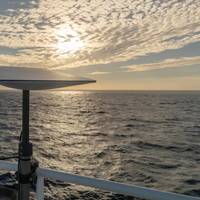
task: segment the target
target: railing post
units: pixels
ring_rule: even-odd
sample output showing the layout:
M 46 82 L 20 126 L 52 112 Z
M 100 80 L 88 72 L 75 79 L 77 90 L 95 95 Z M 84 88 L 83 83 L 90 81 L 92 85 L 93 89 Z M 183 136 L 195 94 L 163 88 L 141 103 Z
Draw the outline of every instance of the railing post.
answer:
M 40 176 L 37 177 L 36 193 L 36 199 L 39 200 L 44 200 L 44 177 Z

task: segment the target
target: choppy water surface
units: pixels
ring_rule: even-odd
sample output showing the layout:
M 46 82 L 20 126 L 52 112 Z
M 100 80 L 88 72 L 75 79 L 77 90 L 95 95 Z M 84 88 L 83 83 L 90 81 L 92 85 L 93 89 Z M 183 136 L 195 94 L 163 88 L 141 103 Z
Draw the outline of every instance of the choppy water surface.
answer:
M 40 166 L 51 167 L 49 168 L 64 170 L 69 172 L 128 183 L 197 196 L 200 196 L 200 92 L 70 92 L 52 91 L 50 92 L 37 92 L 31 93 L 31 139 L 34 145 L 34 155 L 40 162 Z M 0 155 L 9 155 L 17 151 L 17 144 L 20 131 L 21 121 L 21 93 L 2 91 L 0 95 Z M 46 199 L 131 199 L 120 196 L 88 188 L 58 183 L 52 184 L 47 184 L 46 191 Z

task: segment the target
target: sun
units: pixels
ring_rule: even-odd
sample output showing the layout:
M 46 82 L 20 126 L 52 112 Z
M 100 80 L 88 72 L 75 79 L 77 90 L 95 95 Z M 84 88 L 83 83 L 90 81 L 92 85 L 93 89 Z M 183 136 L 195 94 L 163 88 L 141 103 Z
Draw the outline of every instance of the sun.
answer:
M 61 28 L 56 31 L 56 36 L 57 42 L 55 46 L 56 46 L 56 48 L 61 54 L 70 53 L 80 50 L 84 45 L 79 36 L 77 32 L 76 32 L 72 29 L 69 27 L 64 27 L 66 28 Z

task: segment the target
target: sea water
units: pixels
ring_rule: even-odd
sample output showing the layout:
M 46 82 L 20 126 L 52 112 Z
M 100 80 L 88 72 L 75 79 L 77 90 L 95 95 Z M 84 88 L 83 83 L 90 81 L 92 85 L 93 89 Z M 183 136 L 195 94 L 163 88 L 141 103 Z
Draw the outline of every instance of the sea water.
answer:
M 46 92 L 31 92 L 30 135 L 34 150 L 34 157 L 40 162 L 40 166 L 58 170 L 63 170 L 72 173 L 116 181 L 143 186 L 150 187 L 161 190 L 175 192 L 197 196 L 200 196 L 200 92 L 184 92 L 140 91 L 136 92 L 112 91 L 103 92 L 98 91 L 94 92 L 82 91 L 50 91 Z M 19 136 L 21 128 L 21 93 L 14 91 L 0 91 L 0 156 L 9 156 L 17 152 Z M 67 200 L 74 199 L 113 199 L 134 199 L 129 197 L 109 193 L 87 187 L 83 187 L 59 182 L 46 181 L 45 193 L 46 199 L 63 199 Z

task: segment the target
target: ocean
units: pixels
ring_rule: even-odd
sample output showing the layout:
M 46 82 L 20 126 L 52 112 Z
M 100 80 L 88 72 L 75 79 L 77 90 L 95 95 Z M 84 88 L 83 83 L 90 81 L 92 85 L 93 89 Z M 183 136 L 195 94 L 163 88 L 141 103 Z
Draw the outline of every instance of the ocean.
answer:
M 175 92 L 153 91 L 137 91 L 139 92 L 111 91 L 107 92 L 101 91 L 49 91 L 47 92 L 31 92 L 30 135 L 34 150 L 34 157 L 40 162 L 40 166 L 70 172 L 77 174 L 111 180 L 143 186 L 150 187 L 161 190 L 174 192 L 196 196 L 200 196 L 200 92 L 193 91 L 189 92 L 173 91 Z M 0 156 L 9 156 L 17 152 L 18 147 L 18 143 L 21 127 L 21 93 L 14 91 L 0 91 Z M 86 199 L 92 200 L 96 199 L 111 200 L 125 199 L 130 200 L 134 198 L 124 196 L 98 190 L 87 187 L 78 186 L 66 183 L 46 181 L 45 194 L 47 200 L 59 199 L 64 200 Z

